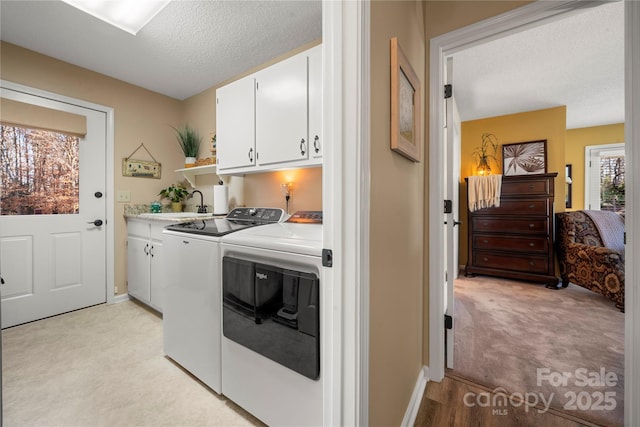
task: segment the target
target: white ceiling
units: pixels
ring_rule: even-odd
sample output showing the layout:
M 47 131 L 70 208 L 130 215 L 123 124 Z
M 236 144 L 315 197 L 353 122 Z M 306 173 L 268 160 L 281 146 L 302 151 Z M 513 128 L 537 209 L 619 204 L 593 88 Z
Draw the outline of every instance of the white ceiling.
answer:
M 135 36 L 115 28 L 60 1 L 0 1 L 0 35 L 3 40 L 124 81 L 179 99 L 187 98 L 300 46 L 321 37 L 321 0 L 287 1 L 272 0 L 250 1 L 173 1 Z M 623 1 L 612 4 L 592 8 L 568 18 L 543 25 L 454 54 L 454 91 L 462 120 L 468 120 L 567 105 L 567 127 L 572 128 L 624 122 L 624 100 Z
M 322 8 L 320 0 L 291 1 L 172 1 L 135 36 L 111 26 L 58 0 L 36 1 L 12 1 L 2 0 L 0 4 L 0 35 L 2 40 L 181 100 L 207 89 L 300 46 L 321 37 Z
M 463 121 L 567 105 L 567 129 L 624 122 L 624 5 L 621 1 L 588 9 L 564 19 L 549 23 L 460 52 L 453 55 L 453 73 L 454 95 Z

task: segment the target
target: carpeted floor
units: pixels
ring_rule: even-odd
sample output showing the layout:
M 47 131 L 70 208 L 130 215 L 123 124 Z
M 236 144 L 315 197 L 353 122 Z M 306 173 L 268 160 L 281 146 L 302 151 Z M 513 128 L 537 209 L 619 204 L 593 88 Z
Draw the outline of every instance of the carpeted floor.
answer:
M 555 291 L 547 289 L 542 285 L 485 277 L 466 278 L 462 276 L 455 282 L 455 304 L 454 311 L 455 331 L 454 374 L 467 378 L 492 388 L 504 387 L 507 397 L 519 392 L 531 401 L 550 402 L 551 407 L 565 411 L 595 423 L 608 426 L 622 426 L 624 418 L 624 315 L 608 300 L 592 292 L 574 285 Z

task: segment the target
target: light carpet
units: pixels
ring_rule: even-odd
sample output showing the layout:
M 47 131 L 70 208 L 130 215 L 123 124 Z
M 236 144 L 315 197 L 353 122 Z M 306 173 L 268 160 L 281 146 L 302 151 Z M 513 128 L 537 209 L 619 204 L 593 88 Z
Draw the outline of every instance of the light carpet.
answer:
M 512 393 L 535 393 L 539 400 L 542 395 L 553 407 L 598 424 L 609 426 L 622 426 L 624 418 L 624 315 L 608 300 L 597 294 L 574 285 L 556 291 L 547 289 L 542 285 L 479 276 L 472 278 L 462 277 L 455 282 L 455 297 L 454 316 L 455 322 L 454 373 L 492 388 L 503 387 L 509 397 Z
M 4 426 L 194 426 L 253 426 L 262 424 L 232 402 L 208 389 L 164 356 L 162 348 L 162 320 L 158 315 L 131 301 L 110 305 L 100 305 L 4 330 L 2 334 L 2 358 Z

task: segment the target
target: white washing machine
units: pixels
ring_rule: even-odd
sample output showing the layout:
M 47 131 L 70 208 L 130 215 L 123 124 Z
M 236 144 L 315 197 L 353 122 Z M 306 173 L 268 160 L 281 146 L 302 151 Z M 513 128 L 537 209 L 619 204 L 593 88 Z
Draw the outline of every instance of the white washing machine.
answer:
M 222 236 L 241 230 L 285 220 L 287 216 L 282 209 L 262 208 L 235 208 L 226 217 L 192 221 L 168 226 L 163 231 L 164 258 L 166 262 L 164 269 L 167 283 L 166 300 L 163 312 L 164 353 L 187 370 L 216 392 L 221 393 L 221 275 L 220 240 Z
M 322 286 L 322 213 L 317 211 L 296 212 L 285 222 L 248 229 L 223 237 L 221 241 L 223 281 L 222 393 L 268 425 L 287 426 L 323 426 L 323 378 L 327 376 L 320 350 L 330 335 L 321 328 L 322 311 L 328 298 Z

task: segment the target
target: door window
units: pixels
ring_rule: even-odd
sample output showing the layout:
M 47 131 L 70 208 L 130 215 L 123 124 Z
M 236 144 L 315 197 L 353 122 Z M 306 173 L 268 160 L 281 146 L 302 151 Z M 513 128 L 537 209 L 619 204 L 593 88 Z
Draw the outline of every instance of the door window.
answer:
M 0 156 L 2 160 L 2 168 L 0 168 L 0 215 L 73 214 L 79 214 L 79 138 L 61 133 L 37 129 L 0 125 Z

